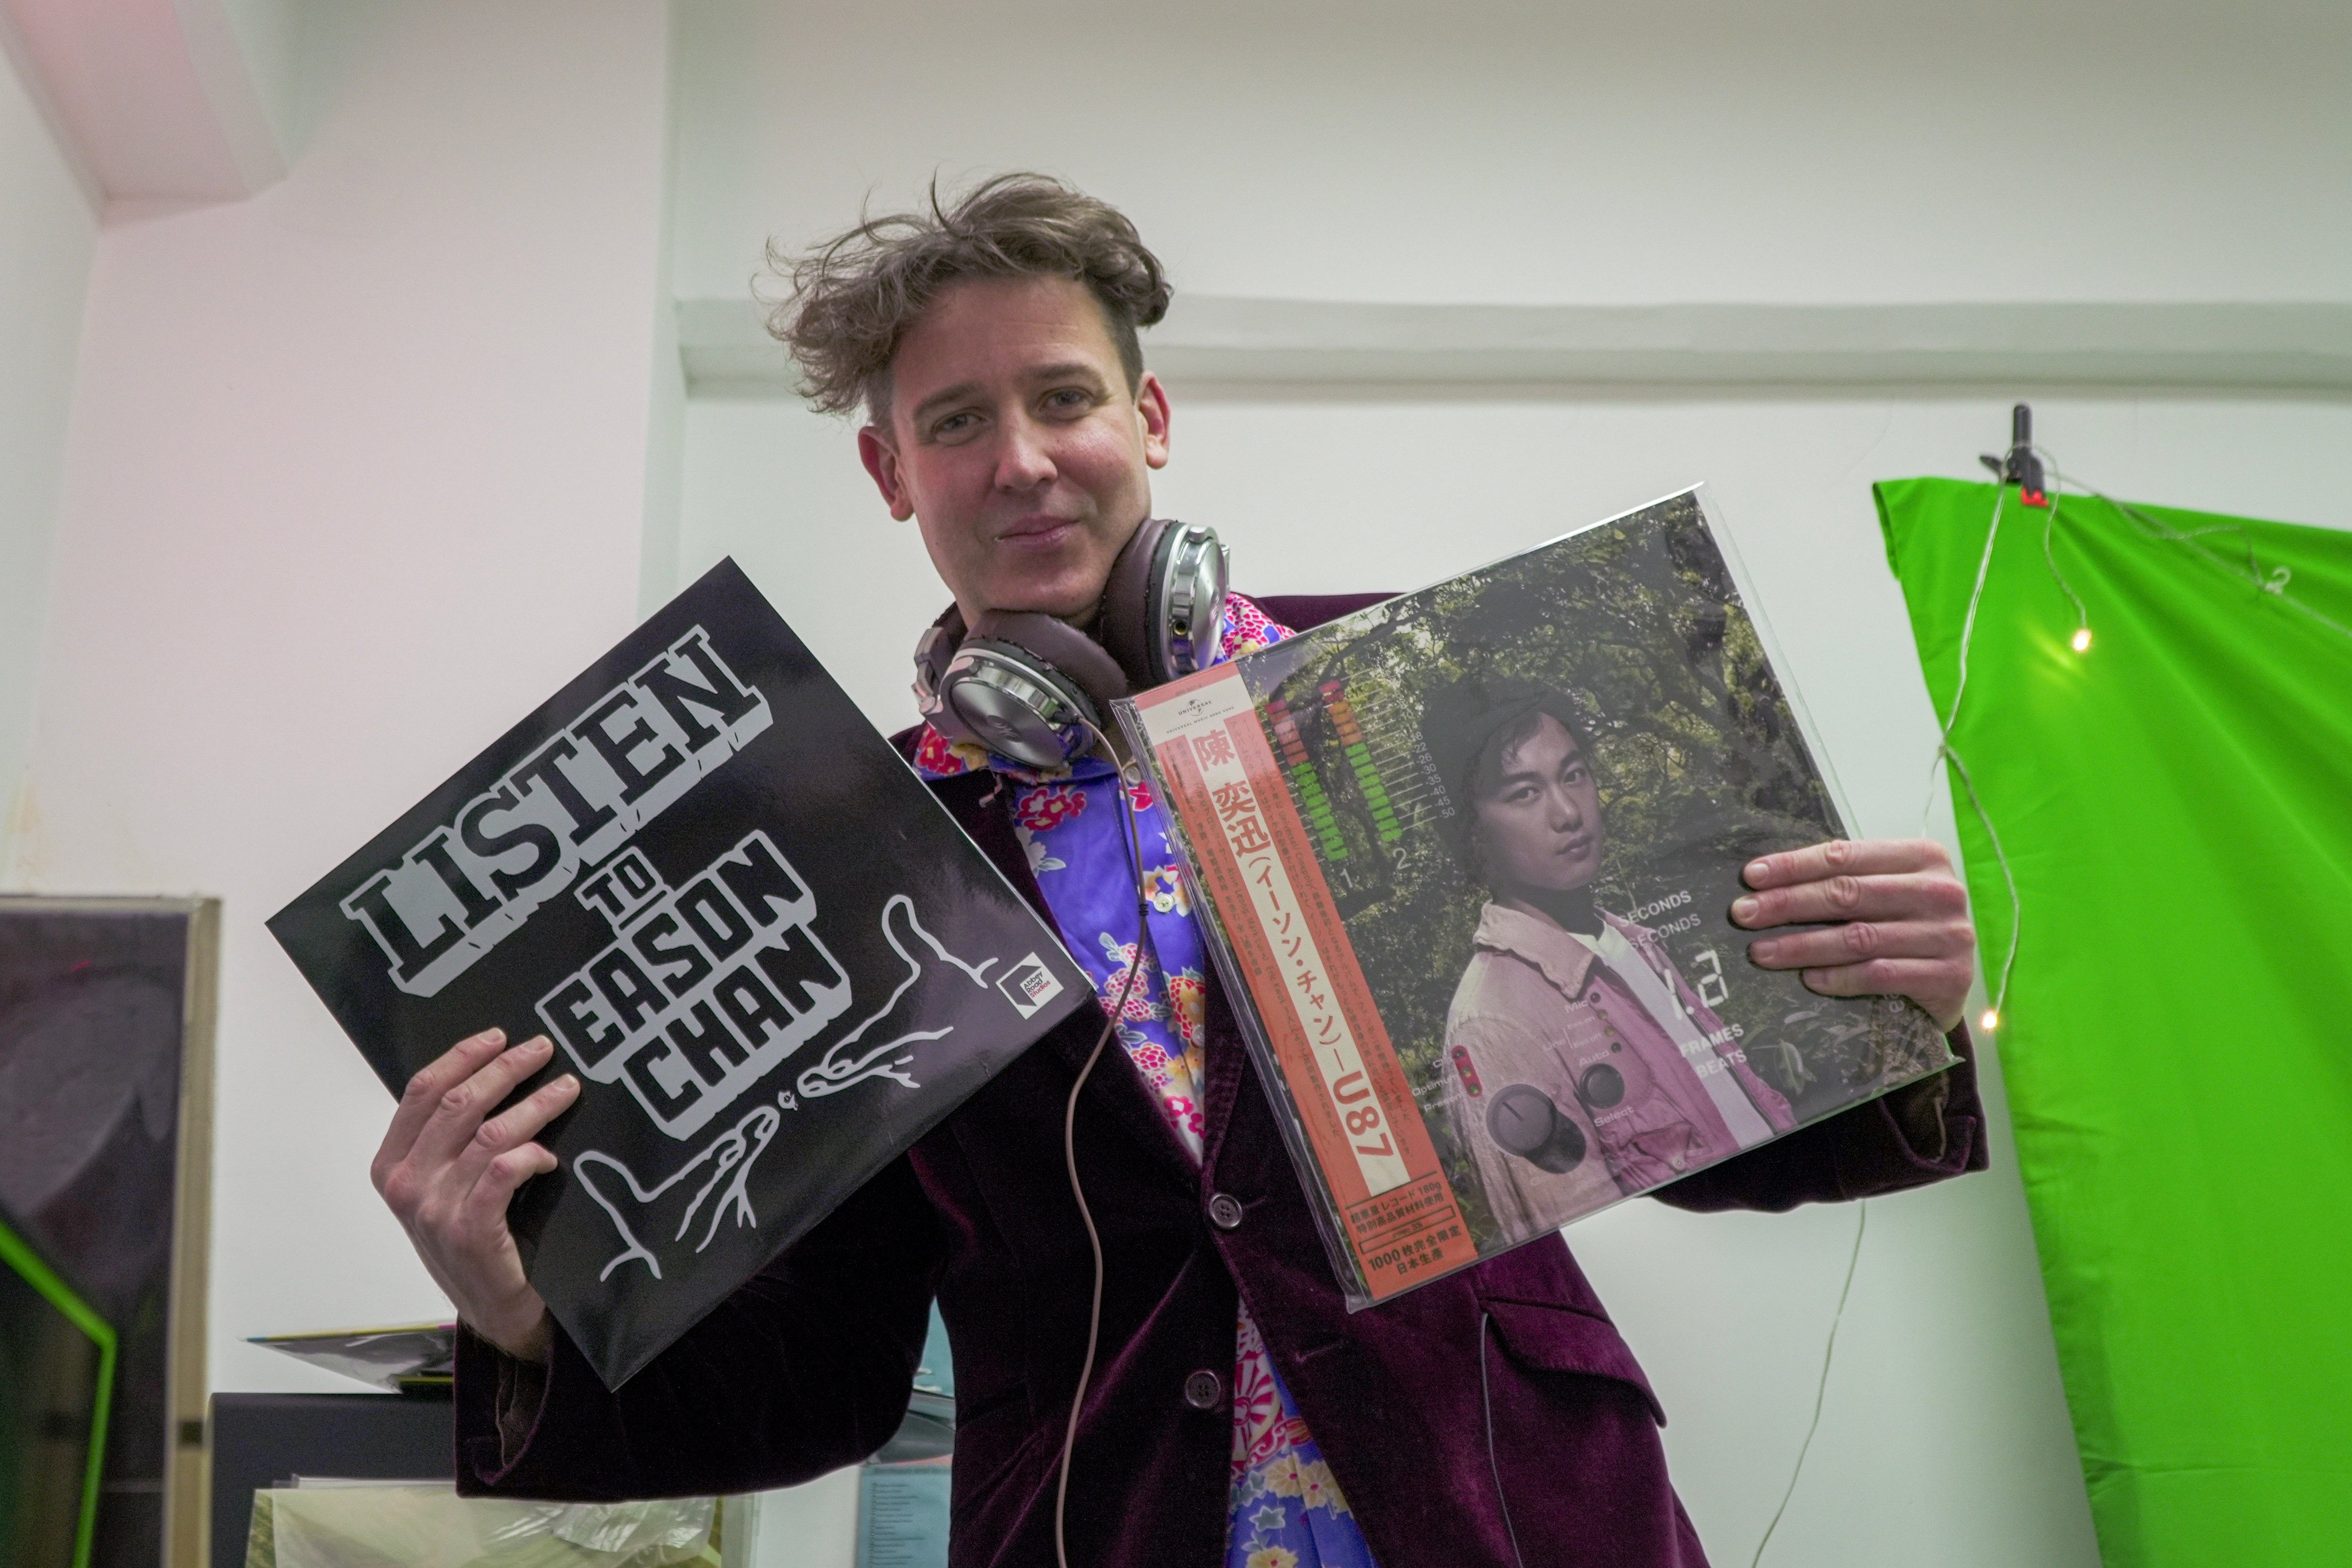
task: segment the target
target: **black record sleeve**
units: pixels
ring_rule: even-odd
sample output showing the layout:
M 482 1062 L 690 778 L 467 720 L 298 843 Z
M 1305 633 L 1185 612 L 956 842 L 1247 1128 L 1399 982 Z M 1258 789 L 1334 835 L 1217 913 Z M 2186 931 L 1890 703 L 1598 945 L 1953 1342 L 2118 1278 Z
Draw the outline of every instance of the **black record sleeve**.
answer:
M 582 1098 L 540 1138 L 562 1163 L 519 1192 L 509 1215 L 534 1286 L 609 1386 L 617 1387 L 1051 1027 L 1088 1001 L 1092 987 L 1053 936 L 732 563 L 724 561 L 268 922 L 270 930 L 393 1093 L 462 1037 L 496 1026 L 514 1042 L 547 1033 L 558 1049 L 519 1096 L 561 1072 L 579 1075 Z

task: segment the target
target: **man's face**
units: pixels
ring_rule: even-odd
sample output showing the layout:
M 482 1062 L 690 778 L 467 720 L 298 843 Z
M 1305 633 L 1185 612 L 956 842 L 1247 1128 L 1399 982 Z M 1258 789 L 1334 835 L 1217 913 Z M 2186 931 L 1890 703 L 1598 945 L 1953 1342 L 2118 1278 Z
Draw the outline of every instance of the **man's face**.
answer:
M 1150 510 L 1149 472 L 1168 460 L 1169 409 L 1160 384 L 1148 373 L 1132 395 L 1102 310 L 1082 282 L 1060 278 L 965 280 L 940 295 L 905 334 L 892 363 L 889 424 L 860 431 L 860 454 L 895 518 L 917 520 L 931 560 L 968 620 L 985 610 L 1043 612 L 1083 623 L 1096 609 L 1113 560 Z
M 1603 840 L 1597 782 L 1570 731 L 1552 715 L 1542 714 L 1534 731 L 1499 758 L 1499 775 L 1480 791 L 1475 803 L 1476 840 L 1488 879 L 1498 893 L 1514 887 L 1564 892 L 1582 886 L 1597 876 Z

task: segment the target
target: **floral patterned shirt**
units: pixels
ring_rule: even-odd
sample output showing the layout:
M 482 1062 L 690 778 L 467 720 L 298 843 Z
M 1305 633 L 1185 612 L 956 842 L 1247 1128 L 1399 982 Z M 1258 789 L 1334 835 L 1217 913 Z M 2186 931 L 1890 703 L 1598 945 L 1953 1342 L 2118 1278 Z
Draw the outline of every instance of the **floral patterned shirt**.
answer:
M 1025 769 L 970 743 L 950 742 L 926 726 L 914 763 L 926 778 L 942 778 L 985 767 L 1003 775 L 1012 789 L 1014 826 L 1048 907 L 1078 963 L 1092 976 L 1107 1012 L 1128 992 L 1118 1012 L 1117 1035 L 1130 1063 L 1155 1092 L 1177 1135 L 1197 1160 L 1202 1156 L 1203 1015 L 1207 956 L 1182 884 L 1166 821 L 1146 785 L 1129 792 L 1111 765 L 1093 757 L 1049 773 Z M 1244 1305 L 1237 1323 L 1228 1568 L 1371 1568 L 1373 1559 Z M 1290 636 L 1245 598 L 1233 595 L 1219 662 Z M 1124 828 L 1115 814 L 1122 804 L 1133 814 L 1150 910 L 1141 933 L 1134 931 L 1134 884 Z

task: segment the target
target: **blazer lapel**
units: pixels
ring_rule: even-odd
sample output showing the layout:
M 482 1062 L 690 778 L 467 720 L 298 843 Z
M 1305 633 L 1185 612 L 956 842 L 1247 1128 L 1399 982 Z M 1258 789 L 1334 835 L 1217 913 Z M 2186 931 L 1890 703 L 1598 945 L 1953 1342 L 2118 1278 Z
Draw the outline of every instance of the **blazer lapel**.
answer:
M 1005 781 L 990 772 L 979 771 L 931 782 L 931 789 L 969 837 L 1067 949 L 1067 942 L 1045 899 L 1013 825 Z M 1137 1147 L 1149 1151 L 1189 1193 L 1200 1188 L 1202 1169 L 1179 1140 L 1157 1098 L 1114 1038 L 1107 1043 L 1084 1091 L 1087 1105 L 1098 1105 L 1128 1130 Z M 1102 1029 L 1103 1014 L 1097 1009 L 1080 1013 L 1043 1037 L 1034 1048 L 1052 1050 L 1074 1074 L 1082 1068 Z
M 1234 1107 L 1247 1072 L 1247 1046 L 1223 989 L 1222 973 L 1213 963 L 1210 966 L 1203 1015 L 1205 1040 L 1203 1051 L 1206 1080 L 1203 1090 L 1205 1169 L 1215 1171 L 1222 1154 L 1225 1134 L 1232 1124 Z

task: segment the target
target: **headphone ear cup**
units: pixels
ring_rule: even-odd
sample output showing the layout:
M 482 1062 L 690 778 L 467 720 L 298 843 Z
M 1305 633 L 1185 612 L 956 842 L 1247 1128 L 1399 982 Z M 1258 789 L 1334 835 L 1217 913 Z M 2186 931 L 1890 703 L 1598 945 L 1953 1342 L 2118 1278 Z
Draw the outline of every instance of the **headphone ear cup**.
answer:
M 1171 543 L 1169 566 L 1157 579 L 1164 584 L 1167 602 L 1160 606 L 1160 625 L 1167 628 L 1172 678 L 1213 665 L 1222 654 L 1229 611 L 1230 550 L 1223 545 L 1214 531 L 1203 525 L 1187 525 L 1187 533 Z
M 1156 687 L 1213 664 L 1221 648 L 1226 612 L 1226 557 L 1213 531 L 1203 525 L 1150 519 L 1115 563 L 1101 609 L 1102 637 L 1139 690 Z
M 1003 645 L 1017 652 L 1040 669 L 1052 672 L 1096 703 L 1106 704 L 1131 690 L 1124 671 L 1105 647 L 1092 637 L 1053 616 L 1039 613 L 989 611 L 977 617 L 965 646 L 976 641 Z
M 1103 726 L 1103 716 L 1086 689 L 1042 658 L 1013 643 L 979 636 L 967 637 L 940 679 L 930 722 L 952 740 L 968 740 L 1023 765 L 1042 769 L 1058 767 L 1089 748 Z

